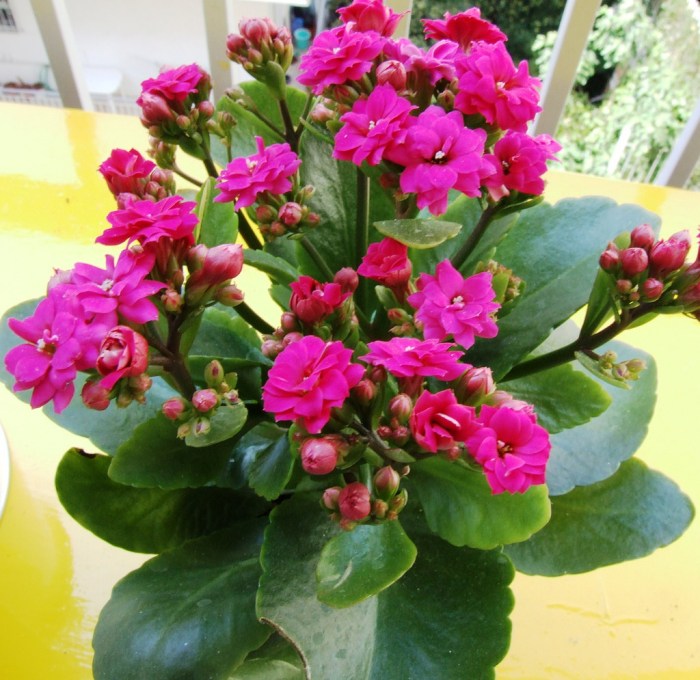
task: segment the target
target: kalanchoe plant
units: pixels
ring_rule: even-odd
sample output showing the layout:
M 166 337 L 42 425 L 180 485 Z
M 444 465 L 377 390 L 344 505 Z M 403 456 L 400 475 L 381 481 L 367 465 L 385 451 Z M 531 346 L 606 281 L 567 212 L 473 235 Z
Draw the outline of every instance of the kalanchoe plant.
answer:
M 674 485 L 661 486 L 648 506 L 674 509 L 650 543 L 636 528 L 603 523 L 616 552 L 591 554 L 576 541 L 548 540 L 553 512 L 558 532 L 577 534 L 579 517 L 557 512 L 557 501 L 590 486 L 590 476 L 576 476 L 587 450 L 557 445 L 566 432 L 585 432 L 606 409 L 615 410 L 616 387 L 652 391 L 651 357 L 612 340 L 627 328 L 666 313 L 700 314 L 700 263 L 686 261 L 692 243 L 686 231 L 660 242 L 655 215 L 597 197 L 540 206 L 547 160 L 556 160 L 557 142 L 526 131 L 538 109 L 538 81 L 507 55 L 506 36 L 474 10 L 425 22 L 429 50 L 392 37 L 400 17 L 378 0 L 359 0 L 340 11 L 341 25 L 320 34 L 299 64 L 304 92 L 284 82 L 292 56 L 290 33 L 266 20 L 246 20 L 226 44 L 229 57 L 256 78 L 212 105 L 210 77 L 194 64 L 145 80 L 139 101 L 155 164 L 134 151 L 117 150 L 99 167 L 118 203 L 97 243 L 124 248 L 102 268 L 82 262 L 54 274 L 44 298 L 11 311 L 8 326 L 24 343 L 3 349 L 16 392 L 29 392 L 32 407 L 51 406 L 65 426 L 91 438 L 102 453 L 67 452 L 57 471 L 57 491 L 68 512 L 97 535 L 128 550 L 159 554 L 117 585 L 96 626 L 94 671 L 97 678 L 183 677 L 444 678 L 489 676 L 508 649 L 512 568 L 549 575 L 587 570 L 642 555 L 679 537 L 693 516 L 691 503 Z M 611 507 L 639 477 L 660 475 L 626 464 L 651 413 L 627 411 L 629 427 L 597 452 Z M 234 281 L 247 266 L 265 272 L 282 315 L 268 319 L 255 308 L 266 291 L 241 290 Z M 176 148 L 203 161 L 206 179 L 185 175 L 174 160 Z M 174 174 L 200 186 L 195 201 L 175 193 Z M 565 321 L 586 306 L 581 329 L 564 339 Z M 111 498 L 109 517 L 99 510 L 102 496 Z

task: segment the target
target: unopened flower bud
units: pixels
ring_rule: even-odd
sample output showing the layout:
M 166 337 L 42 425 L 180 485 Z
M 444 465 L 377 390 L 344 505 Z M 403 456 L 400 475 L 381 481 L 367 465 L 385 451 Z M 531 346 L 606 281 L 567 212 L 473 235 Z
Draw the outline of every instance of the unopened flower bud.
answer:
M 398 92 L 406 89 L 407 75 L 405 66 L 397 60 L 388 60 L 381 63 L 376 70 L 377 85 L 389 84 Z
M 392 417 L 396 419 L 401 424 L 405 425 L 408 421 L 413 410 L 413 401 L 409 395 L 404 393 L 399 393 L 389 401 L 389 411 Z
M 378 384 L 387 381 L 387 374 L 386 369 L 382 366 L 371 366 L 369 373 L 369 379 L 373 382 Z
M 496 388 L 490 367 L 471 367 L 459 378 L 455 389 L 455 393 L 460 403 L 471 405 L 479 404 L 484 398 L 493 393 Z
M 161 300 L 166 311 L 172 313 L 176 313 L 181 310 L 183 303 L 182 295 L 172 288 L 168 288 L 161 296 Z
M 369 405 L 376 395 L 377 389 L 375 384 L 370 380 L 362 378 L 356 386 L 351 389 L 351 395 L 361 406 L 365 406 Z
M 285 348 L 291 344 L 300 340 L 304 337 L 300 332 L 292 332 L 285 335 L 282 341 L 283 348 Z
M 322 437 L 320 438 L 309 438 L 305 440 L 301 446 L 300 451 L 301 463 L 304 470 L 310 474 L 317 475 L 323 475 L 328 474 L 334 470 L 338 462 L 338 457 L 337 442 L 334 438 L 328 437 Z
M 349 484 L 340 491 L 338 498 L 338 507 L 341 514 L 345 519 L 352 521 L 359 521 L 364 519 L 369 516 L 371 509 L 371 499 L 369 489 L 363 484 L 359 482 L 354 482 Z
M 373 483 L 375 491 L 378 497 L 386 501 L 388 501 L 395 496 L 399 488 L 401 479 L 399 473 L 390 466 L 384 466 L 377 471 L 373 478 Z
M 678 269 L 684 264 L 685 258 L 690 250 L 691 242 L 689 232 L 686 230 L 672 235 L 668 240 L 658 242 L 652 246 L 650 253 L 650 258 L 653 270 L 660 279 L 669 273 Z
M 185 413 L 188 407 L 184 399 L 177 397 L 173 397 L 164 402 L 161 408 L 164 416 L 170 420 L 177 420 Z
M 268 338 L 263 341 L 261 347 L 261 351 L 263 355 L 270 359 L 274 359 L 284 348 L 281 342 L 272 338 Z
M 196 419 L 193 427 L 193 432 L 195 436 L 203 436 L 209 433 L 211 429 L 211 423 L 209 419 L 205 417 L 201 417 Z
M 649 301 L 656 301 L 661 295 L 663 293 L 664 287 L 663 283 L 659 280 L 654 278 L 648 278 L 642 285 L 642 295 Z
M 180 129 L 184 131 L 188 129 L 191 125 L 191 121 L 189 117 L 183 114 L 176 116 L 175 123 Z
M 329 510 L 334 511 L 338 511 L 338 498 L 342 489 L 340 487 L 337 486 L 326 489 L 323 494 L 321 502 L 323 507 Z
M 179 439 L 183 439 L 192 432 L 193 421 L 190 420 L 186 422 L 181 424 L 178 428 L 177 432 L 177 436 Z
M 297 322 L 297 317 L 293 313 L 289 312 L 284 312 L 281 316 L 280 325 L 281 329 L 286 333 L 299 330 L 299 326 Z
M 605 271 L 613 271 L 618 267 L 620 260 L 619 250 L 611 243 L 606 250 L 601 255 L 599 259 L 599 266 Z
M 323 102 L 318 102 L 313 108 L 310 113 L 311 120 L 319 124 L 323 124 L 336 118 L 336 112 L 326 106 Z
M 225 306 L 234 307 L 244 301 L 245 294 L 234 284 L 231 284 L 224 286 L 218 290 L 215 296 L 216 301 Z
M 279 208 L 278 216 L 279 220 L 288 226 L 297 225 L 301 220 L 303 216 L 303 208 L 299 203 L 293 202 L 287 202 Z
M 382 519 L 386 518 L 389 508 L 388 503 L 383 500 L 377 499 L 372 502 L 372 509 L 371 511 L 373 516 L 378 519 Z
M 346 267 L 339 270 L 335 275 L 333 281 L 338 284 L 339 284 L 343 293 L 349 292 L 352 293 L 356 290 L 359 284 L 359 278 L 355 270 L 349 267 Z
M 99 381 L 87 381 L 84 385 L 81 392 L 81 396 L 83 403 L 87 408 L 100 411 L 104 410 L 108 407 L 110 402 L 108 390 L 100 385 Z
M 398 514 L 406 505 L 408 500 L 408 494 L 406 490 L 402 489 L 394 498 L 392 498 L 389 504 L 391 510 Z
M 224 369 L 220 361 L 214 360 L 207 364 L 204 371 L 204 376 L 206 384 L 210 387 L 215 388 L 222 384 L 224 381 Z
M 207 389 L 197 390 L 192 397 L 192 403 L 195 409 L 202 413 L 207 413 L 217 406 L 219 402 L 219 396 L 214 389 L 209 388 Z
M 623 295 L 629 294 L 632 290 L 633 286 L 632 282 L 627 279 L 618 279 L 615 284 L 617 292 Z
M 631 233 L 631 239 L 630 246 L 641 248 L 648 250 L 653 244 L 655 240 L 655 235 L 652 227 L 648 224 L 641 224 L 633 229 Z
M 212 102 L 207 100 L 201 102 L 197 105 L 197 109 L 202 116 L 209 118 L 215 113 L 215 108 Z
M 620 261 L 624 274 L 628 277 L 633 277 L 642 272 L 648 267 L 649 261 L 649 257 L 643 248 L 627 248 L 621 251 L 620 256 Z

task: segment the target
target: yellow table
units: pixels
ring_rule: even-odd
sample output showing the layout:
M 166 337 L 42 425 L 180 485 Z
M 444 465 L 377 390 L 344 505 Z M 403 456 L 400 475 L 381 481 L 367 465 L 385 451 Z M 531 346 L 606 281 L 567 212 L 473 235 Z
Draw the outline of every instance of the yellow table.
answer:
M 63 452 L 79 440 L 15 399 L 6 389 L 0 389 L 0 420 L 8 436 L 12 462 L 9 497 L 0 528 L 0 677 L 9 680 L 80 680 L 90 677 L 92 628 L 114 582 L 146 559 L 107 545 L 77 525 L 60 507 L 53 486 L 53 474 Z M 512 650 L 496 672 L 499 679 L 629 679 L 680 680 L 700 677 L 700 588 L 700 522 L 696 522 L 679 541 L 647 558 L 582 575 L 554 578 L 515 576 Z M 91 242 L 106 226 L 105 216 L 115 205 L 96 169 L 114 147 L 146 149 L 146 133 L 135 118 L 0 103 L 0 128 L 4 136 L 0 153 L 0 292 L 0 312 L 24 299 L 41 295 L 53 266 L 67 268 L 77 261 L 100 262 L 103 255 Z M 624 339 L 654 354 L 659 364 L 659 406 L 640 455 L 648 464 L 672 477 L 700 506 L 700 452 L 694 438 L 700 393 L 700 362 L 697 353 L 698 327 L 690 319 L 673 317 L 628 332 Z M 546 196 L 551 202 L 566 196 L 597 194 L 641 204 L 663 216 L 665 237 L 682 228 L 696 229 L 700 216 L 700 194 L 556 172 L 551 172 Z

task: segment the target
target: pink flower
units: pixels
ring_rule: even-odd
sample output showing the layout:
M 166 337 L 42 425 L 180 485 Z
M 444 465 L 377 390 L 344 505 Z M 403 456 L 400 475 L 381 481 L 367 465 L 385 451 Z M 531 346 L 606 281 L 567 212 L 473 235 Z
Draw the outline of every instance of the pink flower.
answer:
M 266 411 L 274 414 L 276 421 L 292 420 L 302 425 L 311 434 L 319 433 L 331 418 L 331 409 L 342 406 L 351 390 L 362 378 L 364 371 L 362 366 L 350 363 L 353 351 L 346 349 L 340 341 L 326 343 L 316 336 L 305 336 L 289 345 L 279 354 L 269 372 L 268 380 L 263 388 L 263 406 Z
M 373 31 L 385 37 L 391 37 L 395 30 L 400 20 L 407 12 L 397 14 L 390 8 L 385 6 L 382 0 L 355 0 L 350 6 L 339 8 L 337 12 L 348 30 L 364 32 Z
M 182 103 L 192 94 L 198 93 L 201 81 L 209 79 L 206 73 L 196 64 L 191 64 L 164 71 L 155 78 L 148 79 L 142 82 L 142 94 L 136 102 L 141 107 L 143 94 L 157 95 L 161 97 L 170 105 Z
M 422 19 L 426 39 L 440 40 L 445 39 L 457 42 L 464 51 L 468 51 L 474 42 L 495 43 L 505 41 L 506 37 L 495 25 L 481 18 L 480 10 L 474 7 L 453 16 L 447 11 L 443 16 L 443 20 Z
M 365 485 L 359 482 L 353 482 L 342 488 L 338 495 L 337 501 L 339 510 L 343 518 L 352 521 L 359 521 L 364 519 L 370 514 L 371 508 L 371 498 L 369 490 Z
M 331 314 L 350 296 L 350 292 L 343 292 L 340 283 L 320 283 L 311 277 L 307 276 L 300 276 L 298 280 L 289 284 L 292 291 L 290 302 L 290 309 L 302 322 L 309 324 L 318 323 Z
M 450 336 L 467 350 L 475 343 L 475 336 L 489 338 L 496 337 L 498 329 L 492 317 L 493 313 L 501 306 L 494 301 L 495 293 L 491 285 L 492 275 L 488 271 L 465 278 L 453 267 L 449 260 L 444 260 L 437 265 L 434 277 L 423 272 L 417 280 L 417 292 L 408 297 L 408 301 L 417 311 L 414 318 L 422 323 L 424 336 L 428 339 L 442 340 Z
M 418 376 L 426 377 L 431 376 L 444 381 L 454 380 L 467 370 L 470 366 L 458 363 L 463 353 L 457 350 L 452 343 L 440 343 L 434 339 L 422 341 L 414 338 L 404 337 L 395 337 L 388 341 L 376 341 L 368 343 L 369 353 L 359 358 L 372 365 L 382 366 L 390 373 L 396 377 L 403 378 L 410 378 Z
M 539 97 L 537 89 L 541 84 L 539 80 L 530 76 L 526 60 L 521 62 L 516 69 L 503 43 L 494 44 L 478 43 L 466 57 L 458 63 L 459 77 L 459 91 L 455 99 L 455 108 L 468 115 L 480 113 L 489 124 L 495 125 L 505 130 L 526 131 L 527 125 L 541 109 L 538 104 Z
M 408 87 L 416 91 L 424 91 L 431 90 L 441 79 L 450 80 L 455 76 L 455 61 L 457 57 L 462 55 L 456 43 L 444 40 L 434 45 L 426 51 L 421 49 L 408 39 L 401 39 L 387 42 L 384 49 L 384 55 L 389 62 L 401 64 L 408 77 Z
M 317 36 L 311 47 L 303 56 L 299 65 L 300 73 L 298 83 L 311 88 L 314 94 L 321 94 L 326 87 L 333 85 L 341 85 L 350 81 L 357 81 L 370 71 L 374 60 L 382 51 L 384 40 L 379 34 L 373 31 L 361 32 L 348 32 L 343 25 L 334 29 L 324 31 Z
M 448 113 L 438 106 L 431 106 L 418 116 L 414 124 L 408 131 L 403 144 L 391 150 L 388 155 L 389 159 L 406 167 L 399 178 L 402 192 L 416 194 L 418 208 L 428 208 L 435 216 L 444 213 L 447 208 L 448 192 L 454 188 L 471 197 L 479 196 L 482 179 L 493 173 L 492 167 L 482 162 L 486 133 L 480 129 L 473 130 L 464 126 L 462 115 L 456 111 Z
M 55 413 L 61 413 L 70 402 L 74 394 L 74 382 L 77 371 L 91 368 L 84 356 L 80 333 L 84 320 L 80 315 L 80 309 L 74 301 L 63 297 L 56 291 L 40 302 L 32 316 L 23 320 L 12 318 L 7 322 L 11 330 L 27 342 L 14 348 L 5 355 L 5 367 L 15 378 L 14 391 L 33 390 L 30 402 L 32 408 L 38 408 L 53 400 Z
M 185 287 L 186 301 L 191 304 L 200 304 L 205 302 L 205 297 L 215 294 L 221 287 L 226 285 L 241 272 L 244 260 L 242 245 L 228 243 L 208 248 L 203 244 L 199 244 L 190 250 L 188 254 L 188 264 L 190 271 Z
M 143 245 L 156 243 L 162 238 L 173 240 L 181 240 L 192 246 L 194 242 L 194 230 L 199 220 L 193 212 L 196 202 L 185 201 L 179 196 L 169 196 L 159 201 L 141 200 L 129 201 L 125 207 L 108 214 L 107 219 L 112 226 L 102 233 L 95 241 L 105 245 L 116 245 L 126 242 L 131 243 L 136 240 Z
M 547 160 L 556 158 L 555 153 L 561 149 L 560 145 L 548 135 L 540 135 L 534 138 L 524 133 L 510 131 L 494 145 L 494 154 L 485 155 L 484 159 L 492 163 L 497 172 L 484 180 L 484 185 L 488 187 L 494 201 L 508 194 L 510 190 L 532 195 L 540 195 L 544 190 L 544 183 L 542 176 L 547 170 Z
M 358 99 L 350 112 L 343 115 L 340 119 L 345 124 L 336 135 L 333 157 L 342 160 L 350 161 L 360 166 L 366 159 L 369 165 L 379 164 L 387 147 L 401 143 L 406 133 L 408 116 L 415 107 L 407 100 L 397 95 L 395 90 L 389 85 L 382 85 L 375 88 L 367 99 Z
M 451 452 L 459 443 L 464 442 L 473 429 L 474 417 L 474 408 L 458 403 L 452 390 L 444 390 L 435 394 L 426 391 L 422 392 L 416 403 L 409 420 L 410 430 L 415 440 L 423 449 L 435 453 L 440 451 Z
M 358 274 L 375 281 L 396 291 L 402 291 L 406 288 L 412 272 L 412 264 L 408 257 L 408 250 L 407 246 L 393 239 L 385 237 L 382 241 L 370 244 L 357 270 Z
M 273 144 L 266 148 L 262 137 L 256 137 L 257 153 L 247 157 L 236 158 L 222 171 L 216 183 L 221 192 L 214 200 L 220 202 L 235 202 L 234 206 L 236 210 L 252 205 L 260 193 L 265 192 L 281 195 L 291 190 L 293 185 L 289 178 L 296 172 L 301 163 L 297 155 L 293 152 L 288 144 Z
M 653 274 L 658 278 L 662 279 L 672 272 L 680 268 L 683 264 L 691 246 L 690 233 L 686 230 L 674 234 L 667 240 L 660 240 L 653 245 L 650 250 L 649 257 Z
M 130 250 L 124 250 L 120 255 L 115 266 L 112 255 L 106 256 L 106 270 L 88 264 L 77 263 L 73 271 L 73 284 L 77 298 L 86 312 L 94 314 L 117 313 L 127 320 L 139 324 L 158 319 L 158 309 L 148 298 L 165 287 L 165 283 L 147 279 L 154 262 L 154 255 L 143 255 L 136 257 Z
M 505 407 L 498 408 L 483 405 L 476 422 L 481 426 L 468 437 L 466 444 L 470 453 L 483 468 L 487 480 L 494 494 L 506 491 L 512 493 L 523 493 L 531 486 L 545 483 L 546 466 L 551 448 L 548 431 L 536 424 L 534 417 L 522 410 L 515 410 Z
M 102 343 L 96 365 L 97 370 L 103 377 L 99 384 L 103 388 L 111 390 L 121 378 L 139 376 L 148 369 L 148 343 L 144 337 L 132 329 L 126 326 L 116 326 L 107 335 Z
M 128 193 L 143 196 L 143 190 L 150 177 L 151 173 L 156 167 L 155 163 L 146 159 L 137 151 L 133 149 L 129 151 L 121 149 L 114 149 L 109 156 L 99 167 L 99 172 L 103 175 L 112 194 L 116 196 L 122 193 Z

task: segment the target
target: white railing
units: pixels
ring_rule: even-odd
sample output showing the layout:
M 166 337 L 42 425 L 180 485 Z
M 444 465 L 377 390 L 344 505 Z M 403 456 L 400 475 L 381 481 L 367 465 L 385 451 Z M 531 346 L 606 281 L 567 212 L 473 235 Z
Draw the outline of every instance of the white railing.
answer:
M 543 79 L 542 111 L 533 123 L 532 132 L 554 134 L 563 113 L 567 98 L 573 86 L 576 71 L 587 42 L 601 0 L 567 0 L 549 68 Z M 87 88 L 84 70 L 79 59 L 64 0 L 31 0 L 32 5 L 51 64 L 60 98 L 65 106 L 93 110 L 97 104 Z M 683 187 L 687 182 L 700 158 L 700 98 L 694 112 L 656 176 L 655 184 Z M 209 49 L 209 60 L 219 96 L 233 82 L 231 64 L 224 60 L 218 47 L 232 30 L 232 4 L 227 0 L 201 0 Z M 412 9 L 412 0 L 385 0 L 386 4 L 398 12 Z M 405 17 L 399 28 L 400 35 L 408 35 L 408 21 Z

